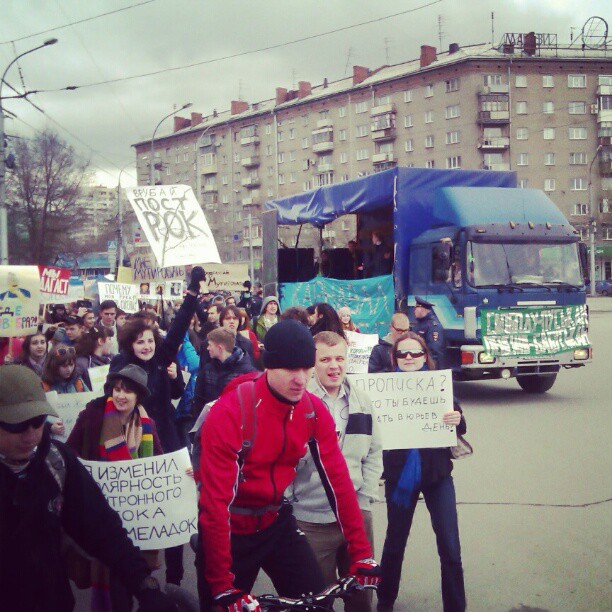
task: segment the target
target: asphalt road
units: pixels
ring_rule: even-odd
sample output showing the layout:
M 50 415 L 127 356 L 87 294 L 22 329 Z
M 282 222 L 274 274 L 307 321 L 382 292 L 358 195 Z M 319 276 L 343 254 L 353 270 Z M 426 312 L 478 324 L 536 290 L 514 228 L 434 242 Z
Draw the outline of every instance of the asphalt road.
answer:
M 612 609 L 612 591 L 610 584 L 612 561 L 612 453 L 610 443 L 609 411 L 612 404 L 612 298 L 589 299 L 594 360 L 588 367 L 561 372 L 554 387 L 544 395 L 526 395 L 514 380 L 458 384 L 454 387 L 468 421 L 468 439 L 476 450 L 473 457 L 455 463 L 455 476 L 466 588 L 469 610 L 496 611 L 531 611 L 554 610 L 591 611 Z M 441 610 L 440 573 L 435 540 L 424 503 L 419 503 L 405 558 L 400 596 L 395 607 L 397 612 Z M 380 558 L 386 525 L 386 506 L 382 502 L 375 507 L 376 558 Z M 182 586 L 196 594 L 191 552 L 186 550 L 186 577 Z M 267 578 L 260 578 L 254 590 L 255 594 L 273 590 Z M 80 592 L 78 610 L 87 610 L 88 593 Z

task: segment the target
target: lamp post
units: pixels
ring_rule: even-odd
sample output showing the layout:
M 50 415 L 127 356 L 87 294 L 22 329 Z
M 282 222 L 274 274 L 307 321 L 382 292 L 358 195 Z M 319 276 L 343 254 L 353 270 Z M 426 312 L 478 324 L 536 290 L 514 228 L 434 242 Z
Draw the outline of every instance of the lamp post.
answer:
M 199 161 L 200 153 L 200 142 L 203 138 L 214 125 L 208 125 L 202 132 L 198 137 L 196 141 L 195 161 L 196 171 L 196 191 L 197 189 L 196 198 L 202 206 L 201 196 L 202 198 L 201 189 L 201 178 Z
M 121 177 L 123 173 L 134 162 L 130 162 L 121 169 L 118 179 L 117 192 L 117 230 L 116 228 L 117 236 L 117 272 L 120 265 L 122 265 L 123 261 L 122 227 L 123 223 L 123 213 L 120 194 L 121 192 Z
M 4 111 L 2 105 L 2 86 L 5 82 L 5 78 L 10 68 L 22 57 L 45 47 L 53 45 L 59 41 L 56 37 L 45 41 L 40 45 L 18 55 L 10 62 L 4 71 L 0 80 L 0 264 L 5 265 L 9 264 L 8 257 L 8 228 L 6 198 L 6 186 L 5 177 L 6 173 L 5 158 L 4 133 Z
M 595 161 L 598 157 L 599 153 L 602 148 L 601 143 L 597 148 L 589 167 L 589 178 L 588 189 L 590 213 L 589 243 L 590 281 L 590 293 L 591 297 L 596 296 L 595 281 L 595 231 L 596 227 L 595 210 L 592 186 L 592 168 Z
M 155 136 L 158 129 L 165 120 L 179 112 L 188 108 L 192 106 L 191 102 L 183 105 L 180 109 L 176 109 L 162 118 L 158 123 L 154 129 L 151 141 L 151 149 L 150 156 L 151 154 L 150 165 L 150 176 L 149 183 L 152 187 L 154 184 L 153 176 L 154 168 L 154 146 Z

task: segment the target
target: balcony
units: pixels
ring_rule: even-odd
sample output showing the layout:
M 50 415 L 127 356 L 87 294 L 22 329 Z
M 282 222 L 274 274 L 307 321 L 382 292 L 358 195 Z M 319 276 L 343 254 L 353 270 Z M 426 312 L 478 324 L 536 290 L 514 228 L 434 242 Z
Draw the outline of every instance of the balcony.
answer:
M 260 144 L 260 140 L 259 136 L 255 134 L 256 135 L 242 137 L 240 142 L 242 146 L 258 145 Z
M 319 130 L 325 129 L 325 128 L 329 129 L 333 129 L 333 124 L 331 119 L 330 118 L 326 118 L 318 121 L 317 120 L 316 128 L 317 129 L 312 132 Z
M 252 247 L 262 247 L 262 238 L 260 237 L 254 237 L 252 240 Z M 248 238 L 244 238 L 243 241 L 242 246 L 247 248 L 250 246 L 250 242 Z
M 329 163 L 326 163 L 322 164 L 318 164 L 315 169 L 316 174 L 321 174 L 329 172 L 333 172 L 334 169 L 333 164 Z
M 608 159 L 599 159 L 599 172 L 600 176 L 604 177 L 608 177 L 612 176 L 612 160 Z
M 374 130 L 374 125 L 373 123 L 371 134 L 373 141 L 378 142 L 387 141 L 395 139 L 397 135 L 394 127 L 389 127 L 387 128 Z
M 333 138 L 333 128 L 330 120 L 325 119 L 318 122 L 316 129 L 312 131 L 313 146 L 312 147 L 314 153 L 323 153 L 332 151 L 334 147 Z M 326 124 L 320 126 L 319 124 Z
M 484 138 L 480 139 L 477 145 L 479 149 L 484 150 L 505 150 L 509 148 L 510 144 L 510 139 L 507 137 L 492 137 L 490 138 Z
M 375 165 L 387 163 L 398 163 L 393 153 L 380 153 L 372 155 L 372 163 Z
M 493 125 L 497 125 L 508 124 L 510 121 L 510 115 L 509 110 L 488 111 L 484 111 L 480 110 L 478 114 L 478 123 L 482 125 L 485 124 Z
M 261 204 L 260 190 L 253 190 L 248 197 L 242 199 L 241 202 L 243 207 L 258 206 L 262 205 Z
M 499 171 L 509 171 L 510 169 L 510 164 L 508 163 L 500 163 L 486 164 L 482 163 L 482 169 L 486 170 Z
M 216 174 L 218 170 L 217 167 L 217 163 L 215 162 L 214 164 L 204 165 L 201 169 L 201 173 L 204 175 L 209 175 Z
M 260 182 L 260 177 L 256 175 L 252 175 L 244 178 L 241 181 L 241 185 L 244 187 L 251 189 L 259 186 L 261 181 Z
M 258 156 L 250 156 L 252 157 L 247 157 L 242 159 L 241 161 L 241 165 L 246 168 L 257 167 L 260 165 L 260 157 Z
M 377 106 L 371 108 L 370 112 L 370 116 L 373 117 L 386 114 L 394 114 L 396 111 L 395 105 L 391 103 Z
M 206 184 L 206 182 L 202 187 L 202 193 L 208 194 L 211 193 L 217 193 L 218 189 L 217 184 L 215 183 L 210 183 Z
M 319 142 L 312 145 L 313 152 L 318 153 L 324 153 L 329 152 L 334 150 L 334 144 L 332 139 L 332 135 L 330 132 L 330 141 Z
M 478 89 L 478 95 L 501 94 L 509 94 L 509 88 L 508 84 L 502 84 L 481 85 Z

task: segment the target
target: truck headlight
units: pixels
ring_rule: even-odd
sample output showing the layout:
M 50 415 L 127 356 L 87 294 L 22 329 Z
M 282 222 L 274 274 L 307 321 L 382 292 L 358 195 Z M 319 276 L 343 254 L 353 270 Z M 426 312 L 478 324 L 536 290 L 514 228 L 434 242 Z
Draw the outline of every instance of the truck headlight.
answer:
M 495 363 L 496 359 L 495 357 L 485 352 L 480 352 L 478 356 L 478 360 L 480 364 L 491 364 Z
M 590 356 L 590 349 L 588 348 L 582 348 L 580 349 L 575 349 L 573 353 L 573 356 L 575 360 L 588 360 Z

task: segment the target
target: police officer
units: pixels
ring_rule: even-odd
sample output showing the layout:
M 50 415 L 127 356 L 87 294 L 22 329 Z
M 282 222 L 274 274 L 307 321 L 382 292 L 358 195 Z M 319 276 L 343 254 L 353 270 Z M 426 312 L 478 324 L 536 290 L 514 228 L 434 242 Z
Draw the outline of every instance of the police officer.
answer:
M 438 369 L 444 368 L 444 357 L 445 339 L 443 330 L 433 311 L 433 304 L 418 296 L 415 296 L 415 301 L 414 314 L 415 320 L 412 329 L 424 339 L 435 361 Z

